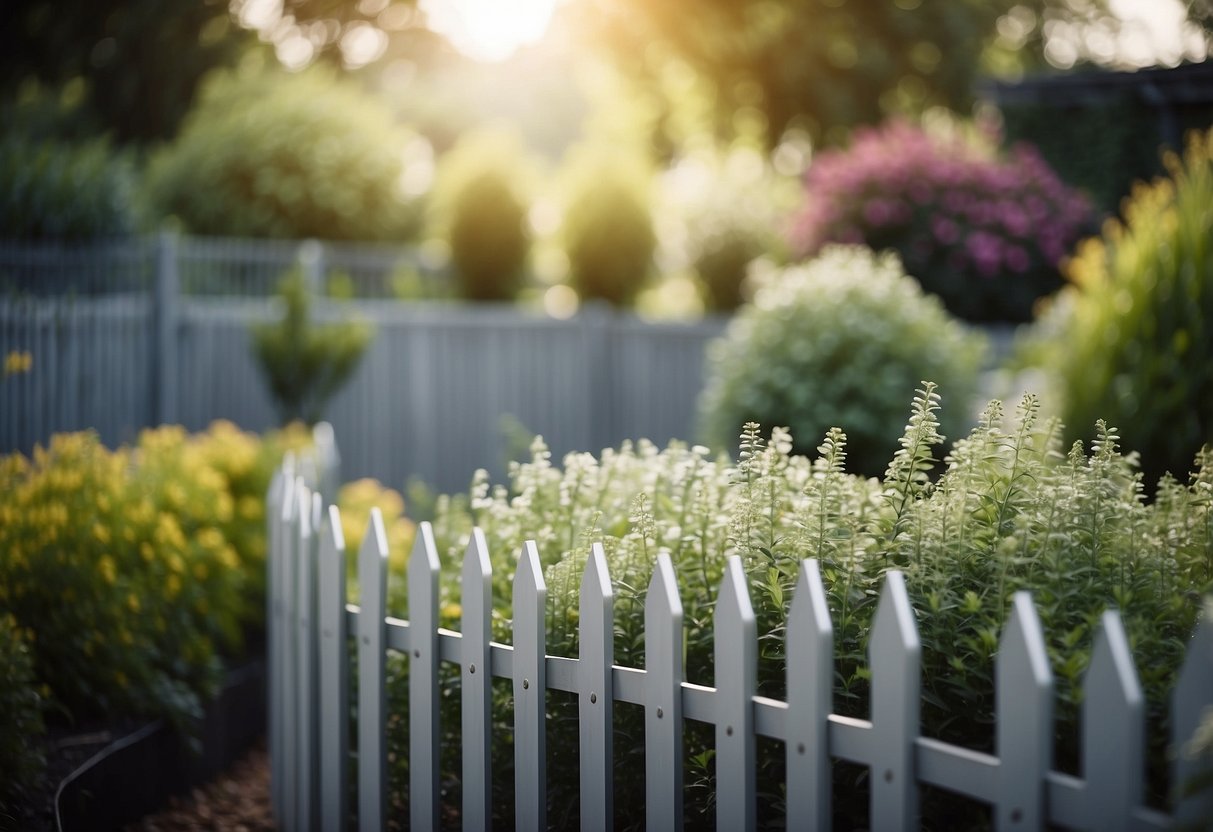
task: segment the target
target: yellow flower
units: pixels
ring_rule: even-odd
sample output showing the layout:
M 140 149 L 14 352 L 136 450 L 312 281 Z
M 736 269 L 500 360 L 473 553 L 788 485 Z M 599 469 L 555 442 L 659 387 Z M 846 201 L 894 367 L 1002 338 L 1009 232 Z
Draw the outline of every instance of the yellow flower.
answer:
M 116 565 L 112 557 L 105 555 L 100 560 L 98 564 L 99 570 L 104 581 L 108 584 L 113 584 L 116 578 Z
M 169 599 L 173 599 L 179 594 L 181 587 L 181 579 L 175 574 L 170 574 L 165 581 L 165 585 L 166 593 Z
M 109 544 L 111 537 L 110 530 L 100 523 L 94 523 L 92 531 L 94 536 L 101 544 Z
M 142 607 L 138 596 L 134 593 L 129 593 L 126 600 L 128 609 L 132 613 L 138 613 Z
M 441 616 L 446 619 L 451 619 L 460 618 L 462 613 L 462 609 L 460 604 L 452 602 L 443 605 L 441 609 Z

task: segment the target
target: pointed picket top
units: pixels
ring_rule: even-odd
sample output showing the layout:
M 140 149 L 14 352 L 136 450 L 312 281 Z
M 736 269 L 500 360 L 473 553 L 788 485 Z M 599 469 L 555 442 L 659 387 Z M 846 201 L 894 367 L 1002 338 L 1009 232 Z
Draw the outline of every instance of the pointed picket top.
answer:
M 871 824 L 874 829 L 914 829 L 918 827 L 918 793 L 914 763 L 914 744 L 920 729 L 921 647 L 903 575 L 899 570 L 887 573 L 870 634 L 868 655 L 871 678 L 871 713 L 874 748 L 881 749 L 880 756 L 873 761 L 871 799 Z
M 995 826 L 999 829 L 1042 829 L 1047 821 L 1046 778 L 1052 762 L 1053 714 L 1053 678 L 1042 627 L 1029 593 L 1018 592 L 1014 595 L 1011 614 L 1000 639 L 995 672 L 997 719 L 996 747 L 999 760 L 999 795 L 995 810 Z
M 346 547 L 338 507 L 330 505 L 319 536 L 318 573 L 319 680 L 320 735 L 318 752 L 320 760 L 319 783 L 320 789 L 319 828 L 325 832 L 339 832 L 348 813 L 348 787 L 349 721 L 338 716 L 349 713 L 348 656 L 345 620 L 346 574 Z
M 713 624 L 717 722 L 715 727 L 717 780 L 731 785 L 717 794 L 716 828 L 752 832 L 756 824 L 756 789 L 754 715 L 752 698 L 756 692 L 757 660 L 756 621 L 740 556 L 732 555 L 728 559 L 718 595 Z
M 546 829 L 546 753 L 545 730 L 546 652 L 546 587 L 535 541 L 526 541 L 521 551 L 513 582 L 513 627 L 514 665 L 513 669 L 515 781 L 516 829 Z
M 579 617 L 579 706 L 581 830 L 613 829 L 613 687 L 612 683 L 613 649 L 613 590 L 602 543 L 594 543 L 586 563 L 580 594 Z
M 340 484 L 340 467 L 341 461 L 335 438 L 335 432 L 330 422 L 321 421 L 314 426 L 312 432 L 314 453 L 317 461 L 318 477 L 317 486 L 328 501 L 336 500 L 336 490 Z
M 1177 828 L 1198 827 L 1200 821 L 1213 818 L 1213 789 L 1207 788 L 1192 794 L 1193 784 L 1213 775 L 1213 752 L 1207 749 L 1199 756 L 1190 746 L 1202 720 L 1213 706 L 1213 598 L 1206 602 L 1177 681 L 1172 704 L 1172 748 L 1175 755 L 1173 786 L 1177 792 L 1175 819 Z
M 658 555 L 646 596 L 644 629 L 645 649 L 645 694 L 646 824 L 648 829 L 677 831 L 683 829 L 683 734 L 681 684 L 683 680 L 683 610 L 670 554 L 662 550 Z
M 1132 824 L 1133 811 L 1141 802 L 1144 781 L 1144 697 L 1138 680 L 1128 642 L 1119 613 L 1109 609 L 1103 613 L 1083 685 L 1085 699 L 1082 718 L 1082 735 L 1083 775 L 1086 781 L 1087 810 L 1093 828 L 1104 830 L 1128 829 Z
M 439 825 L 439 734 L 440 720 L 438 686 L 439 643 L 438 636 L 439 561 L 431 524 L 425 521 L 418 524 L 408 565 L 409 659 L 409 785 L 410 829 L 437 829 Z
M 463 559 L 461 591 L 462 603 L 461 637 L 462 657 L 461 681 L 462 685 L 461 707 L 463 798 L 463 824 L 467 829 L 487 829 L 491 823 L 491 761 L 490 750 L 491 728 L 491 684 L 490 647 L 492 599 L 492 572 L 487 543 L 481 529 L 474 527 Z
M 788 731 L 785 746 L 788 786 L 787 829 L 826 830 L 831 827 L 831 769 L 828 741 L 828 717 L 831 712 L 834 674 L 833 649 L 833 630 L 818 561 L 812 559 L 802 561 L 787 623 L 787 700 L 789 708 Z
M 385 626 L 388 548 L 386 533 L 380 509 L 373 506 L 358 555 L 360 610 L 358 618 L 358 746 L 359 751 L 358 786 L 360 828 L 370 830 L 385 829 L 387 788 L 385 731 L 386 713 L 385 665 L 386 661 Z

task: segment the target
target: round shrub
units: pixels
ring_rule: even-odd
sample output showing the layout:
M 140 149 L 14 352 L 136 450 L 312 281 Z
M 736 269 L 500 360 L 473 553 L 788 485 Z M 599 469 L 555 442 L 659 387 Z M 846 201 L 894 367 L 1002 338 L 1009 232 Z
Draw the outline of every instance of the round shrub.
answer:
M 1202 443 L 1213 442 L 1213 210 L 1213 133 L 1191 134 L 1183 160 L 1169 154 L 1166 160 L 1170 175 L 1149 185 L 1139 184 L 1125 204 L 1123 222 L 1109 221 L 1102 238 L 1085 242 L 1068 271 L 1073 283 L 1041 325 L 1054 331 L 1045 362 L 1064 402 L 1063 419 L 1072 430 L 1080 430 L 1100 415 L 1121 427 L 1126 445 L 1139 451 L 1147 483 L 1152 485 L 1165 470 L 1184 480 Z
M 416 234 L 420 212 L 402 191 L 403 154 L 411 134 L 394 124 L 390 111 L 351 82 L 338 80 L 318 70 L 299 74 L 250 75 L 237 72 L 220 74 L 207 84 L 176 139 L 150 161 L 146 184 L 148 205 L 158 216 L 173 216 L 190 232 L 213 235 L 348 240 L 401 240 Z
M 718 447 L 733 446 L 743 424 L 757 421 L 766 433 L 776 426 L 789 427 L 800 443 L 797 452 L 809 452 L 830 427 L 844 427 L 850 439 L 850 469 L 870 475 L 880 475 L 896 447 L 889 443 L 905 423 L 905 401 L 924 378 L 936 379 L 953 403 L 944 434 L 955 438 L 965 426 L 965 404 L 974 388 L 984 349 L 983 341 L 949 316 L 937 299 L 924 295 L 916 282 L 905 276 L 895 254 L 876 254 L 859 247 L 829 247 L 813 260 L 769 277 L 752 302 L 736 314 L 725 336 L 709 345 L 707 381 L 700 405 L 704 436 Z
M 636 160 L 597 150 L 584 149 L 575 153 L 569 163 L 570 192 L 562 231 L 569 264 L 571 284 L 584 300 L 601 299 L 617 306 L 628 306 L 647 280 L 656 246 L 656 236 L 649 204 L 649 181 Z
M 133 199 L 134 173 L 125 157 L 114 154 L 104 140 L 70 144 L 11 135 L 0 140 L 0 239 L 74 241 L 131 233 L 137 228 Z
M 908 123 L 896 120 L 880 128 L 858 132 L 850 149 L 822 152 L 806 174 L 807 204 L 793 226 L 791 245 L 797 254 L 809 257 L 831 242 L 863 243 L 875 250 L 896 250 L 909 273 L 919 279 L 926 290 L 940 296 L 951 312 L 972 321 L 1029 321 L 1036 300 L 1062 287 L 1059 263 L 1088 226 L 1091 214 L 1086 198 L 1065 186 L 1031 146 L 1019 145 L 1003 160 L 959 138 L 937 138 Z
M 449 243 L 452 261 L 462 296 L 468 299 L 482 301 L 511 300 L 522 286 L 530 239 L 527 221 L 528 204 L 525 179 L 526 159 L 521 143 L 516 134 L 494 129 L 486 129 L 464 135 L 454 147 L 441 158 L 431 204 L 433 221 L 439 232 Z

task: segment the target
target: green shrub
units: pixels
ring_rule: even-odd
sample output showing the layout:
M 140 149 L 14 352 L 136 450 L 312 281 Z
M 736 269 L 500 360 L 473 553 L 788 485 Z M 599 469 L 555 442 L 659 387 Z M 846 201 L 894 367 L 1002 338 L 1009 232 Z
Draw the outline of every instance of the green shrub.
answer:
M 768 278 L 751 303 L 737 313 L 724 337 L 709 346 L 706 387 L 700 404 L 703 434 L 715 447 L 729 447 L 743 423 L 757 421 L 767 433 L 774 426 L 790 427 L 795 437 L 821 436 L 831 425 L 846 425 L 850 439 L 848 460 L 851 470 L 873 475 L 881 474 L 891 448 L 888 441 L 904 424 L 903 400 L 923 377 L 940 378 L 957 403 L 947 421 L 947 434 L 955 438 L 967 425 L 966 408 L 982 358 L 982 341 L 950 317 L 936 298 L 924 295 L 915 282 L 904 275 L 895 254 L 875 255 L 866 249 L 833 247 L 809 263 L 787 269 Z M 812 447 L 804 444 L 796 449 L 806 453 Z
M 1102 239 L 1086 242 L 1070 266 L 1072 285 L 1040 328 L 1053 332 L 1045 349 L 1044 366 L 1057 385 L 1066 424 L 1079 425 L 1101 414 L 1123 427 L 1130 446 L 1139 451 L 1150 486 L 1165 471 L 1185 477 L 1196 449 L 1213 439 L 1213 210 L 1213 132 L 1192 134 L 1183 161 L 1169 156 L 1166 162 L 1172 176 L 1135 188 L 1132 198 L 1125 203 L 1123 222 L 1109 222 Z
M 283 444 L 298 444 L 294 433 L 262 444 L 225 423 L 217 423 L 208 434 L 191 438 L 178 426 L 145 431 L 135 447 L 109 451 L 90 433 L 55 435 L 48 448 L 36 448 L 32 460 L 17 454 L 0 458 L 0 490 L 7 496 L 0 508 L 0 616 L 11 615 L 28 634 L 35 681 L 44 686 L 55 711 L 70 719 L 142 714 L 167 716 L 180 724 L 198 712 L 200 701 L 215 690 L 222 655 L 238 655 L 246 633 L 256 633 L 264 620 L 264 493 Z
M 12 615 L 0 614 L 0 678 L 5 681 L 0 687 L 0 817 L 11 816 L 12 805 L 21 798 L 23 791 L 35 783 L 42 772 L 45 762 L 40 741 L 44 728 L 42 713 L 43 701 L 36 685 L 27 638 Z
M 297 74 L 222 73 L 209 80 L 175 140 L 151 159 L 146 178 L 146 198 L 155 216 L 174 216 L 187 231 L 200 234 L 261 237 L 396 241 L 412 237 L 418 229 L 419 210 L 402 192 L 403 150 L 412 136 L 394 124 L 388 110 L 352 83 L 315 70 Z
M 78 241 L 134 232 L 136 224 L 133 196 L 134 173 L 127 160 L 111 151 L 107 142 L 100 140 L 71 144 L 9 135 L 0 140 L 0 239 Z
M 318 326 L 310 320 L 310 298 L 302 275 L 296 271 L 282 280 L 279 292 L 284 308 L 281 320 L 271 324 L 257 324 L 252 327 L 253 350 L 279 412 L 282 425 L 301 419 L 310 426 L 321 420 L 326 405 L 355 371 L 375 331 L 370 325 L 352 320 Z
M 766 443 L 752 424 L 744 432 L 739 464 L 678 442 L 661 451 L 646 441 L 593 455 L 570 452 L 557 469 L 541 439 L 535 440 L 530 461 L 511 466 L 508 484 L 492 485 L 481 471 L 467 497 L 439 497 L 433 524 L 443 570 L 441 626 L 459 627 L 459 573 L 471 526 L 483 528 L 494 569 L 492 639 L 511 641 L 508 607 L 515 561 L 525 540 L 536 541 L 547 588 L 547 651 L 553 655 L 576 656 L 580 580 L 591 542 L 603 542 L 615 593 L 615 662 L 623 666 L 643 667 L 643 602 L 657 552 L 668 552 L 676 569 L 684 611 L 687 681 L 713 684 L 711 615 L 727 556 L 742 556 L 759 625 L 759 693 L 778 698 L 784 694 L 783 629 L 801 559 L 818 559 L 835 628 L 835 713 L 867 717 L 866 643 L 884 576 L 891 568 L 905 571 L 923 647 L 923 733 L 987 752 L 993 745 L 995 651 L 1014 591 L 1030 590 L 1041 617 L 1057 682 L 1057 765 L 1075 771 L 1081 682 L 1102 609 L 1119 607 L 1134 649 L 1147 702 L 1152 800 L 1160 799 L 1166 763 L 1165 711 L 1203 594 L 1213 590 L 1213 449 L 1206 448 L 1186 485 L 1168 478 L 1154 503 L 1144 503 L 1134 460 L 1119 453 L 1116 431 L 1099 422 L 1089 453 L 1079 442 L 1065 451 L 1058 422 L 1040 418 L 1037 400 L 1027 395 L 1010 419 L 995 401 L 939 468 L 939 395 L 928 385 L 919 391 L 884 482 L 845 473 L 848 436 L 837 427 L 825 432 L 815 458 L 791 455 L 792 437 L 780 429 Z M 576 756 L 575 703 L 553 696 L 549 701 L 548 743 L 549 769 L 551 818 L 577 804 L 576 768 L 551 763 Z M 687 824 L 711 820 L 711 739 L 687 723 Z M 770 784 L 762 825 L 779 826 L 782 748 L 760 746 L 759 783 Z M 508 738 L 511 713 L 505 701 L 495 703 L 494 780 L 502 796 L 512 787 Z M 621 707 L 616 712 L 616 760 L 630 760 L 643 739 L 642 723 L 635 711 Z M 935 795 L 926 798 L 924 814 L 941 828 L 972 828 L 981 818 Z M 836 816 L 861 822 L 867 797 L 849 785 L 835 792 Z M 643 765 L 616 767 L 618 793 L 643 796 Z M 620 828 L 643 825 L 642 800 L 615 804 Z M 457 696 L 444 698 L 444 731 L 458 731 Z M 403 582 L 397 582 L 389 606 L 403 612 Z
M 525 157 L 519 138 L 515 134 L 499 130 L 484 130 L 464 135 L 450 151 L 442 156 L 431 203 L 434 223 L 450 245 L 451 257 L 462 296 L 471 300 L 511 300 L 523 284 L 525 264 L 530 244 L 527 216 Z
M 572 286 L 584 300 L 600 299 L 618 306 L 630 305 L 647 280 L 656 246 L 656 237 L 649 205 L 649 184 L 647 176 L 636 160 L 595 148 L 578 148 L 568 162 L 569 195 L 562 231 Z

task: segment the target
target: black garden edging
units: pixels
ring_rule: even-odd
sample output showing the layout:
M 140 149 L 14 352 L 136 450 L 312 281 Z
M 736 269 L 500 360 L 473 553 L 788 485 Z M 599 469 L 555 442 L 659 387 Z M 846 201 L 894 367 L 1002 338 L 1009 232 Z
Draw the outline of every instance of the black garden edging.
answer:
M 265 662 L 258 660 L 229 672 L 219 696 L 206 706 L 196 734 L 202 748 L 191 750 L 189 743 L 162 720 L 154 721 L 103 748 L 60 782 L 55 798 L 56 832 L 116 830 L 164 806 L 168 799 L 216 777 L 259 738 L 266 728 Z

